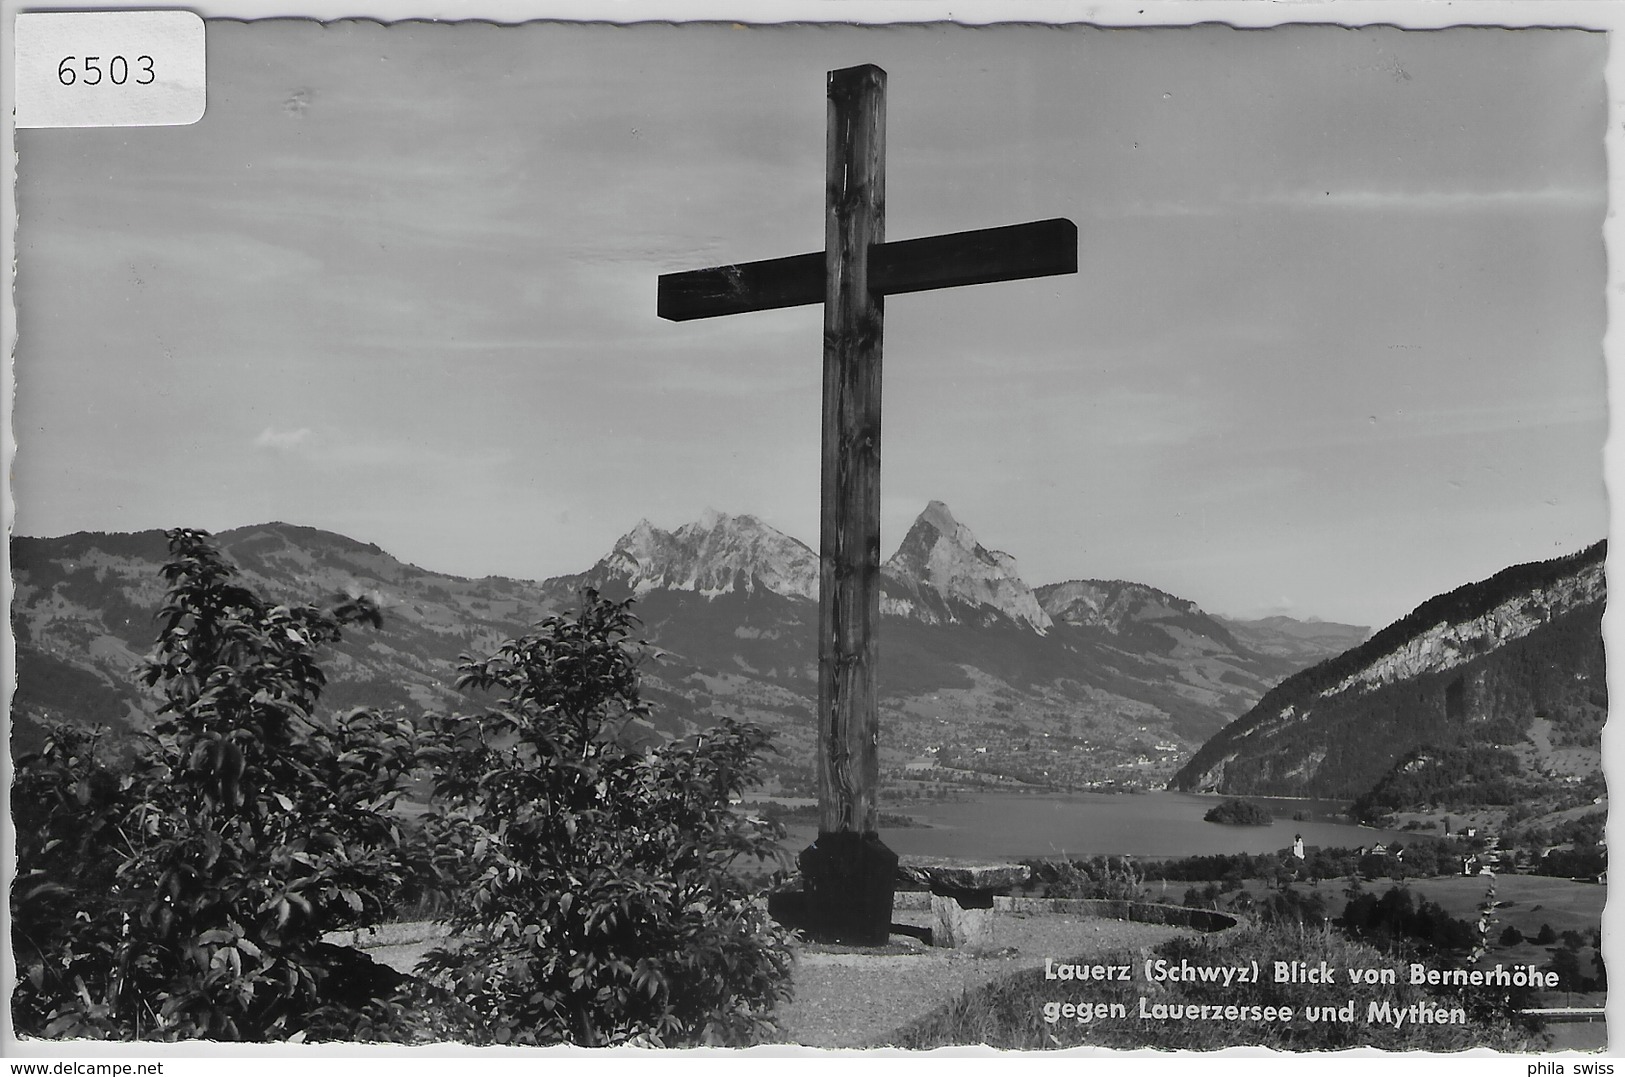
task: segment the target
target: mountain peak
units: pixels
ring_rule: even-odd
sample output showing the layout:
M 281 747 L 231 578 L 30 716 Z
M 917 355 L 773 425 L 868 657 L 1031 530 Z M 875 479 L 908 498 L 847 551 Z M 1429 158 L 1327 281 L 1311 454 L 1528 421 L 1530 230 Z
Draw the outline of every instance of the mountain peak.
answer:
M 617 578 L 637 594 L 657 589 L 699 592 L 710 597 L 729 592 L 762 590 L 805 598 L 816 598 L 818 579 L 818 559 L 808 547 L 750 515 L 733 516 L 708 507 L 698 519 L 669 532 L 644 520 L 615 543 L 614 549 L 589 572 L 589 576 Z
M 944 502 L 937 500 L 931 500 L 917 519 L 928 523 L 945 533 L 953 533 L 960 525 Z
M 957 521 L 945 503 L 932 500 L 917 518 L 894 555 L 883 565 L 886 587 L 881 609 L 889 614 L 914 617 L 931 623 L 1007 619 L 1044 633 L 1052 624 L 1030 589 L 1019 577 L 1015 560 L 1007 554 L 984 548 L 966 526 Z

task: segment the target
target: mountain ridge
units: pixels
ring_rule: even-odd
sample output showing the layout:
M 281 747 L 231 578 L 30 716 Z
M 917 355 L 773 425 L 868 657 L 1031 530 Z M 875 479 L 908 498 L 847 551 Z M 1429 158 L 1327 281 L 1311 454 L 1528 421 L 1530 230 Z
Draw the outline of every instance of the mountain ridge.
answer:
M 1571 555 L 1518 565 L 1434 597 L 1352 649 L 1295 673 L 1267 692 L 1256 706 L 1203 745 L 1177 773 L 1170 786 L 1181 790 L 1288 795 L 1360 796 L 1406 753 L 1429 744 L 1440 749 L 1472 737 L 1475 724 L 1502 738 L 1523 741 L 1532 721 L 1558 719 L 1559 734 L 1578 741 L 1606 714 L 1606 700 L 1596 703 L 1597 692 L 1606 692 L 1600 622 L 1606 595 L 1606 539 Z
M 1327 647 L 1284 656 L 1254 650 L 1188 602 L 1141 584 L 1135 594 L 1163 596 L 1150 603 L 1118 602 L 1105 622 L 1086 625 L 1054 622 L 1008 555 L 987 549 L 940 503 L 934 503 L 881 575 L 886 598 L 879 673 L 884 762 L 895 781 L 912 780 L 906 766 L 923 758 L 952 761 L 921 781 L 1019 782 L 1062 789 L 1161 785 L 1184 755 L 1260 698 L 1281 677 L 1332 652 Z M 384 609 L 384 628 L 349 633 L 328 660 L 328 704 L 444 713 L 469 706 L 453 686 L 459 654 L 482 654 L 544 617 L 574 606 L 584 585 L 615 598 L 636 598 L 644 636 L 664 654 L 646 665 L 646 692 L 663 735 L 693 730 L 725 712 L 772 728 L 784 751 L 776 775 L 787 787 L 810 781 L 816 684 L 816 558 L 808 547 L 752 516 L 714 512 L 669 531 L 642 520 L 586 571 L 536 582 L 499 576 L 464 578 L 403 563 L 376 545 L 308 526 L 274 522 L 224 530 L 215 539 L 249 585 L 278 601 L 307 602 L 342 593 L 370 595 Z M 136 729 L 155 703 L 132 686 L 129 670 L 152 645 L 152 616 L 162 601 L 163 534 L 151 532 L 13 540 L 20 729 L 63 716 Z

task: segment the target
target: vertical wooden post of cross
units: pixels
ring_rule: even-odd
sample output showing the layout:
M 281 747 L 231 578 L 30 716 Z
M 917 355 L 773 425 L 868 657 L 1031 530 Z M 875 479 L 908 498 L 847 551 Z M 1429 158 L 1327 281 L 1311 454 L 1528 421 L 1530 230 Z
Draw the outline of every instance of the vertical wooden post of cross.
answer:
M 869 945 L 884 942 L 889 929 L 897 859 L 878 838 L 879 729 L 875 682 L 880 589 L 880 474 L 883 295 L 870 284 L 870 250 L 885 242 L 885 71 L 869 65 L 830 72 L 828 97 L 820 565 L 818 763 L 820 834 L 799 860 L 817 933 Z
M 829 72 L 827 87 L 826 238 L 825 251 L 660 275 L 657 311 L 661 318 L 682 321 L 821 302 L 825 304 L 821 500 L 817 759 L 820 812 L 819 838 L 798 857 L 805 891 L 774 895 L 774 914 L 823 938 L 865 944 L 884 943 L 888 935 L 898 859 L 878 838 L 879 727 L 875 685 L 880 588 L 879 521 L 881 370 L 884 295 L 1077 272 L 1077 228 L 1063 218 L 887 243 L 885 239 L 885 72 L 871 64 Z

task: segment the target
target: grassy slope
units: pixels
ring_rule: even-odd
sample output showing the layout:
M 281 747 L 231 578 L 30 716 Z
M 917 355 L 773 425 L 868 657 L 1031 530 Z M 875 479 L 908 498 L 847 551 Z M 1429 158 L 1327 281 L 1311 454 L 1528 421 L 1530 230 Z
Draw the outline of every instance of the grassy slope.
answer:
M 1602 885 L 1541 876 L 1500 874 L 1494 877 L 1498 901 L 1509 904 L 1497 913 L 1501 925 L 1513 924 L 1527 934 L 1534 934 L 1542 923 L 1549 923 L 1559 933 L 1571 929 L 1585 934 L 1600 924 L 1608 887 Z M 1407 884 L 1419 898 L 1424 897 L 1437 903 L 1453 916 L 1466 919 L 1476 915 L 1476 905 L 1484 896 L 1487 880 L 1483 877 L 1441 876 L 1434 878 L 1408 880 Z M 1382 884 L 1374 883 L 1367 888 L 1375 890 Z

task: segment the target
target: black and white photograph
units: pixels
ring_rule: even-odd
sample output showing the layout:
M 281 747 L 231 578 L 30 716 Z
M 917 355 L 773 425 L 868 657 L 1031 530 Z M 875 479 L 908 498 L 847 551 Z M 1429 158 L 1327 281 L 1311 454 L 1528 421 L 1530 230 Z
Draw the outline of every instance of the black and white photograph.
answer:
M 1605 1051 L 1608 436 L 1610 28 L 1598 22 L 1409 25 L 1272 10 L 1273 25 L 1085 13 L 1011 24 L 983 21 L 465 21 L 206 17 L 207 105 L 196 123 L 16 129 L 10 488 L 10 1048 L 43 1055 L 90 1041 L 620 1048 L 1392 1051 Z M 119 68 L 63 53 L 63 87 Z

